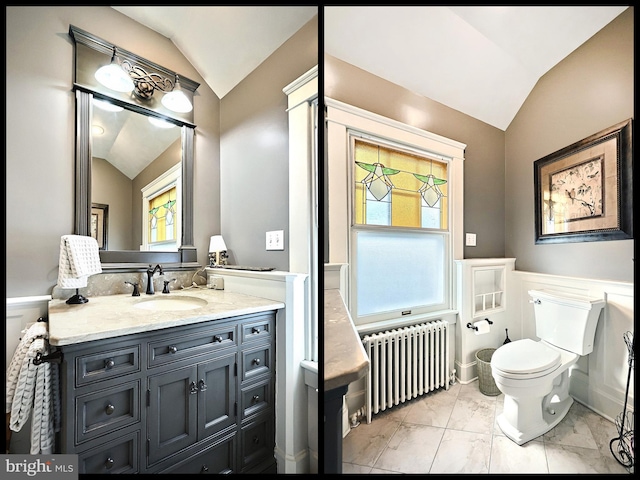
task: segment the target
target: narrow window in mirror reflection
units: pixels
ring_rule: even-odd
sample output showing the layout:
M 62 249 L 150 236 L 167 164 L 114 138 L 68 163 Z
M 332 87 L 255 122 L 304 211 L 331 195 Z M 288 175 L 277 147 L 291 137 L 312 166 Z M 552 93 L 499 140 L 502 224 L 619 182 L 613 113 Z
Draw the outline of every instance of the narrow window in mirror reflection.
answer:
M 160 245 L 164 248 L 175 246 L 177 235 L 175 216 L 177 201 L 177 190 L 175 186 L 149 199 L 149 204 L 150 208 L 149 213 L 149 245 L 151 250 Z

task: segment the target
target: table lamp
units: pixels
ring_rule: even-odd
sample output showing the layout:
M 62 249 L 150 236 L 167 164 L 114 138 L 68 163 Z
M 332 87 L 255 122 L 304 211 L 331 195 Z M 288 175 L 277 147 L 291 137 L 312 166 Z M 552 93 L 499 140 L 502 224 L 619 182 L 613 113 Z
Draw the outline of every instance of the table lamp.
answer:
M 210 266 L 213 267 L 227 264 L 227 248 L 223 238 L 221 235 L 215 235 L 211 236 L 209 248 L 209 258 Z

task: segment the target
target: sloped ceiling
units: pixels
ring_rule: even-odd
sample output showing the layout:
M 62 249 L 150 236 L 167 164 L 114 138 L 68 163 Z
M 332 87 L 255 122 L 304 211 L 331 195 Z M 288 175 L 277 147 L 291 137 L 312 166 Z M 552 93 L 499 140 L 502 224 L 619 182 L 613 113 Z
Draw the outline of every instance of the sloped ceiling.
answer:
M 444 6 L 386 7 L 337 6 L 324 8 L 324 52 L 362 69 L 505 131 L 536 83 L 543 75 L 625 10 L 628 6 L 518 6 L 448 7 Z
M 503 130 L 507 128 L 540 77 L 623 12 L 628 6 L 383 6 L 324 6 L 321 24 L 324 28 L 324 52 L 353 65 Z M 317 13 L 319 6 L 285 6 L 227 6 L 181 7 L 138 6 L 113 8 L 171 39 L 194 66 L 220 99 L 224 96 Z
M 184 7 L 137 6 L 133 7 L 112 7 L 118 11 L 170 39 L 195 68 L 218 97 L 222 98 L 285 42 L 318 13 L 318 6 L 206 6 L 202 7 L 192 6 Z

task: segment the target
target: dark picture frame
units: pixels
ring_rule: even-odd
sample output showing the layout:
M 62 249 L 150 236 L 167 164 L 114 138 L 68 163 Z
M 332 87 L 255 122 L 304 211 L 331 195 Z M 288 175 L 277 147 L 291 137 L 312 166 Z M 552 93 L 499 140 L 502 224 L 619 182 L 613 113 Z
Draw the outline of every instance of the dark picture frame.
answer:
M 582 242 L 633 239 L 632 138 L 632 119 L 628 119 L 544 157 L 534 162 L 535 232 L 535 244 Z
M 109 207 L 107 204 L 95 203 L 91 203 L 90 235 L 98 241 L 99 250 L 107 250 L 108 244 L 108 217 Z

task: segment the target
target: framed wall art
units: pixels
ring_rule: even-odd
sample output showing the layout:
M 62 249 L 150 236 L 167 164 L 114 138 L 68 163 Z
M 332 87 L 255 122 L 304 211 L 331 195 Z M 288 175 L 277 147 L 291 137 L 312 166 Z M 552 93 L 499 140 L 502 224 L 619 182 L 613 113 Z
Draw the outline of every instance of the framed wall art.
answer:
M 534 162 L 535 228 L 535 244 L 633 239 L 632 166 L 632 120 L 628 119 L 538 160 Z
M 108 232 L 108 212 L 109 208 L 108 205 L 99 203 L 92 203 L 91 209 L 90 232 L 91 236 L 97 240 L 100 250 L 107 250 Z

